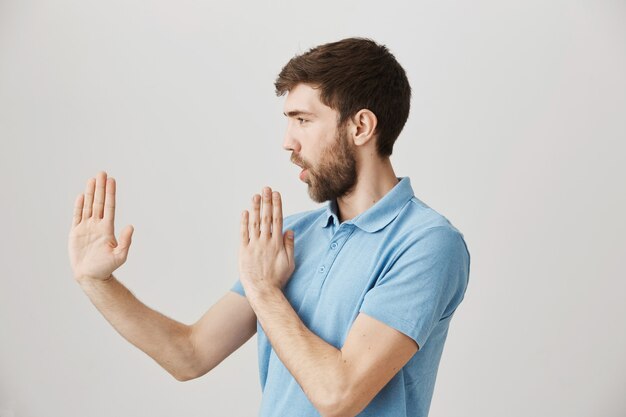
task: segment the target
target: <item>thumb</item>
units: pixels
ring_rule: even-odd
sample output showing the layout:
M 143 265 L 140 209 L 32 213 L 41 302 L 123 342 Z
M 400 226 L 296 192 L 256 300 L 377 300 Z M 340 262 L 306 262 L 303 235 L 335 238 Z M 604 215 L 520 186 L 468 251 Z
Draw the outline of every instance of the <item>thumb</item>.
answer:
M 132 235 L 134 231 L 134 227 L 132 225 L 128 225 L 121 232 L 118 245 L 117 250 L 122 253 L 126 256 L 129 248 L 132 241 Z
M 294 231 L 291 230 L 287 230 L 284 235 L 284 245 L 286 249 L 288 258 L 290 264 L 293 264 L 294 256 Z

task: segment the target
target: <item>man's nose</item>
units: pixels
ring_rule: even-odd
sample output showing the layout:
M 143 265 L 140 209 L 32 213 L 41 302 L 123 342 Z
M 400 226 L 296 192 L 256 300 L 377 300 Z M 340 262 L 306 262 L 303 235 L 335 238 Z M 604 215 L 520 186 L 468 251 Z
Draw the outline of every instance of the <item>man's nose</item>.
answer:
M 286 131 L 284 138 L 283 145 L 283 149 L 298 152 L 300 151 L 300 144 L 298 140 L 296 140 L 292 134 L 290 129 L 288 128 Z

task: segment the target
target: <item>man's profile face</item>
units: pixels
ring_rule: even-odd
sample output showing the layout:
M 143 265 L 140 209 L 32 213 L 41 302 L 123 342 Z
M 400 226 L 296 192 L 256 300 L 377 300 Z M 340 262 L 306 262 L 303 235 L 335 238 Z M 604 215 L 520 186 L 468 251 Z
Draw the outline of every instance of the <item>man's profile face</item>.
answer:
M 317 90 L 306 84 L 299 84 L 290 90 L 285 101 L 284 113 L 288 118 L 288 124 L 283 147 L 292 151 L 291 161 L 303 169 L 300 175 L 300 179 L 308 184 L 308 191 L 312 200 L 320 203 L 343 196 L 352 190 L 357 180 L 357 172 L 354 146 L 349 137 L 347 126 L 337 127 L 338 112 L 323 104 L 319 99 Z

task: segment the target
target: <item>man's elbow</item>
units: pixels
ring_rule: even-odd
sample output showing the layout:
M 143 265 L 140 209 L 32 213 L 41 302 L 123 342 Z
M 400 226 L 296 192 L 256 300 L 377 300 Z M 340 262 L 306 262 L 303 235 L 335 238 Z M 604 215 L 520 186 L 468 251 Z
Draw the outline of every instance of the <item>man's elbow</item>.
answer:
M 184 368 L 177 369 L 173 372 L 170 372 L 173 377 L 177 380 L 183 382 L 202 377 L 202 376 L 206 374 L 215 368 L 220 362 L 213 360 L 202 362 L 195 360 L 189 359 L 186 364 Z
M 207 367 L 202 367 L 198 365 L 189 367 L 184 370 L 179 370 L 175 373 L 171 373 L 174 378 L 179 381 L 183 382 L 199 378 L 203 376 L 215 368 L 215 365 L 211 365 Z
M 185 382 L 195 378 L 191 377 L 175 375 L 174 377 L 177 381 L 181 382 Z
M 368 404 L 360 401 L 357 395 L 353 394 L 354 390 L 347 389 L 339 389 L 331 393 L 329 393 L 322 399 L 317 402 L 316 406 L 322 417 L 351 417 L 355 416 L 365 408 Z
M 214 364 L 207 367 L 202 367 L 197 363 L 193 363 L 185 367 L 185 369 L 178 369 L 174 372 L 170 372 L 173 377 L 178 381 L 183 382 L 195 379 L 200 377 L 211 371 L 214 367 Z
M 173 377 L 178 381 L 183 382 L 191 380 L 197 378 L 198 376 L 194 374 L 190 373 L 172 373 Z

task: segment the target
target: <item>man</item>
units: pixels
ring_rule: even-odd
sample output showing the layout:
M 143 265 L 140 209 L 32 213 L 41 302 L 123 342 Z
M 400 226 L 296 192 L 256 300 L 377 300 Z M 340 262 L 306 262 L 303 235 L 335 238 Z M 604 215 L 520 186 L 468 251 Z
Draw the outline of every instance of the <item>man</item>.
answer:
M 299 178 L 307 184 L 310 197 L 317 202 L 329 201 L 326 207 L 283 217 L 281 195 L 267 187 L 253 196 L 251 210 L 242 212 L 238 278 L 231 290 L 190 327 L 174 321 L 141 304 L 111 273 L 126 260 L 132 233 L 132 225 L 123 230 L 118 244 L 113 234 L 115 181 L 102 172 L 88 182 L 85 194 L 77 196 L 69 250 L 75 278 L 101 312 L 123 336 L 152 357 L 180 381 L 206 374 L 257 332 L 260 377 L 263 393 L 260 416 L 427 416 L 437 372 L 451 318 L 464 296 L 469 277 L 470 257 L 461 231 L 415 196 L 408 177 L 397 177 L 389 160 L 394 144 L 409 115 L 410 88 L 405 72 L 387 48 L 368 39 L 352 38 L 322 45 L 289 60 L 275 82 L 277 94 L 287 94 L 283 110 L 289 121 L 283 147 L 291 153 L 291 161 L 303 168 Z

